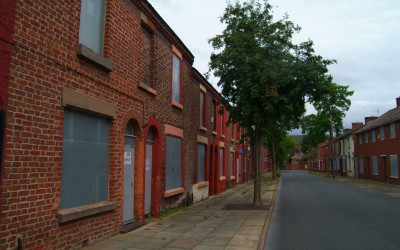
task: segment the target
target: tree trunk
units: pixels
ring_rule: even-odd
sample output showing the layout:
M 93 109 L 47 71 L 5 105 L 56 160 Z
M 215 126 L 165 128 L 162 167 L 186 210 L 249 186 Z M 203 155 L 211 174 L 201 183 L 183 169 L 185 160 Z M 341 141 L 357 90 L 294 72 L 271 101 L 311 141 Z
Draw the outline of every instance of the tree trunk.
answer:
M 259 136 L 255 136 L 253 146 L 253 152 L 254 154 L 252 158 L 253 159 L 254 173 L 254 193 L 253 206 L 258 207 L 258 206 L 262 206 L 261 195 L 261 182 L 260 161 L 260 155 L 261 141 L 261 137 Z
M 334 179 L 335 177 L 335 173 L 334 169 L 333 160 L 334 155 L 333 153 L 334 149 L 333 140 L 333 117 L 331 112 L 330 114 L 330 136 L 328 146 L 328 161 L 330 164 L 332 171 L 332 175 Z

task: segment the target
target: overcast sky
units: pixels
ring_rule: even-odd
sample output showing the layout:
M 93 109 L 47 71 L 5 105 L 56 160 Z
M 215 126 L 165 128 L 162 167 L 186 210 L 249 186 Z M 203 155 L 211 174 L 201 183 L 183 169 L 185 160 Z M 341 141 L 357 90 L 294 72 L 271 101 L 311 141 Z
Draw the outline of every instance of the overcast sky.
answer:
M 295 38 L 296 43 L 310 39 L 314 41 L 316 52 L 327 59 L 336 59 L 338 63 L 328 68 L 335 82 L 342 85 L 349 85 L 354 94 L 351 98 L 352 104 L 344 120 L 344 127 L 351 127 L 352 122 L 364 121 L 364 117 L 381 115 L 396 106 L 396 98 L 400 96 L 400 0 L 270 0 L 269 3 L 274 6 L 274 15 L 276 19 L 281 18 L 285 12 L 289 14 L 289 19 L 300 26 L 302 30 Z M 207 40 L 221 33 L 224 27 L 219 20 L 226 6 L 225 0 L 148 0 L 195 56 L 194 66 L 202 73 L 208 72 L 208 63 L 212 50 Z M 217 83 L 215 78 L 211 78 L 210 81 L 215 87 Z

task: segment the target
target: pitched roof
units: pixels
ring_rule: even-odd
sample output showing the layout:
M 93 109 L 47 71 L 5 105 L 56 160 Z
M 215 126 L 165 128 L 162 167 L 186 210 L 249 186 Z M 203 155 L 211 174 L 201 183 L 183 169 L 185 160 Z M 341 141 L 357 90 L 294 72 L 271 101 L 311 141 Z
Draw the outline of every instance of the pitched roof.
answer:
M 343 139 L 357 132 L 359 132 L 357 131 L 361 129 L 364 127 L 360 127 L 358 128 L 352 129 L 345 133 L 334 138 L 334 141 L 338 141 Z
M 389 124 L 397 121 L 400 120 L 400 106 L 399 106 L 385 113 L 381 116 L 375 120 L 372 121 L 368 123 L 355 133 L 358 134 L 371 130 L 381 126 Z

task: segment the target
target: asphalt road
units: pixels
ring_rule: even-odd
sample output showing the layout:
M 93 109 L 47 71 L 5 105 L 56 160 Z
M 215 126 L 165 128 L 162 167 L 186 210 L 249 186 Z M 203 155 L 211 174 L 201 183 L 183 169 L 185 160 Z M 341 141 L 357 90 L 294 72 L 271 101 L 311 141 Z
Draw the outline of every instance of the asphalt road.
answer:
M 313 249 L 321 250 L 326 249 L 400 249 L 400 200 L 374 193 L 369 192 L 322 177 L 313 176 L 306 173 L 295 171 L 283 171 L 281 182 L 276 198 L 275 205 L 267 237 L 266 249 L 270 250 Z

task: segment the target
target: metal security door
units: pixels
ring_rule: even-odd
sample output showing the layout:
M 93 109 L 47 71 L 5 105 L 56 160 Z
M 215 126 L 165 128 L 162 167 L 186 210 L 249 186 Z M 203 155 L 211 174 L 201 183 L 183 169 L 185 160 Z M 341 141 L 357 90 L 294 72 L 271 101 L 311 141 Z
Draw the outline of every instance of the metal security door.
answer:
M 133 222 L 134 218 L 134 170 L 135 148 L 135 138 L 131 136 L 126 136 L 125 139 L 124 162 L 124 198 L 123 219 L 123 223 L 126 224 Z
M 151 204 L 152 174 L 152 161 L 153 141 L 153 136 L 151 132 L 149 131 L 147 138 L 146 146 L 146 150 L 145 171 L 145 214 L 149 214 L 151 211 Z

